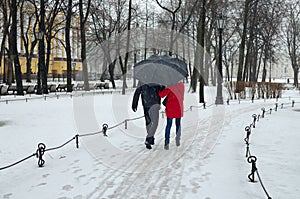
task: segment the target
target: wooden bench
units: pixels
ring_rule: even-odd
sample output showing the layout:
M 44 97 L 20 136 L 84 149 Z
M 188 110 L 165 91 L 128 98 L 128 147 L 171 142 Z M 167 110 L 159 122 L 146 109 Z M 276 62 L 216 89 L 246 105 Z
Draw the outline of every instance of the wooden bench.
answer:
M 14 85 L 8 86 L 8 90 L 7 91 L 9 95 L 12 90 L 12 94 L 16 94 L 14 93 L 17 92 L 17 86 Z
M 37 89 L 37 85 L 30 85 L 27 90 L 27 92 L 26 90 L 27 94 L 34 94 L 35 93 Z
M 89 83 L 89 88 L 90 90 L 94 90 L 95 88 L 95 84 L 91 83 Z
M 107 82 L 99 82 L 101 83 L 96 83 L 95 85 L 95 89 L 109 89 L 109 83 Z
M 51 92 L 56 92 L 57 91 L 56 86 L 55 84 L 52 84 L 48 85 L 48 91 Z
M 57 85 L 56 90 L 61 92 L 62 90 L 66 91 L 67 87 L 67 84 L 58 84 L 58 87 Z
M 78 85 L 72 84 L 72 91 L 75 91 L 76 90 L 76 86 Z
M 34 85 L 23 85 L 23 91 L 27 94 L 34 94 L 36 89 L 36 86 Z
M 0 85 L 0 95 L 7 95 L 8 93 L 8 87 L 5 85 Z
M 78 83 L 76 87 L 76 90 L 83 90 L 84 88 L 84 84 L 82 83 L 83 84 L 79 83 Z
M 104 89 L 109 89 L 109 84 L 110 83 L 106 82 L 104 84 Z
M 96 89 L 103 89 L 105 84 L 106 83 L 101 83 L 103 82 L 99 83 L 96 83 L 94 87 Z
M 23 90 L 24 94 L 34 94 L 36 90 L 36 87 L 38 86 L 34 85 L 36 86 L 32 85 L 23 85 Z M 17 86 L 13 85 L 12 85 L 10 86 L 5 90 L 3 92 L 4 94 L 6 91 L 6 94 L 10 94 L 11 91 L 13 95 L 14 94 L 17 92 Z M 2 91 L 0 92 L 2 93 Z

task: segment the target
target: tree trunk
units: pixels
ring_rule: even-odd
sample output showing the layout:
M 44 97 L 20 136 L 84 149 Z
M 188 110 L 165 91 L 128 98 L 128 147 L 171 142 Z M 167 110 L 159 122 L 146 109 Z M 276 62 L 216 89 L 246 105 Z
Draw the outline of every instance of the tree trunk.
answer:
M 31 57 L 29 60 L 27 57 L 26 62 L 26 82 L 31 82 Z
M 21 68 L 20 66 L 18 53 L 17 44 L 17 2 L 16 0 L 12 0 L 11 3 L 11 15 L 12 19 L 9 42 L 10 43 L 10 47 L 11 57 L 13 57 L 14 66 L 15 70 L 16 83 L 17 89 L 17 95 L 24 95 L 23 91 L 22 78 Z
M 244 62 L 244 55 L 246 40 L 248 24 L 248 19 L 250 8 L 250 4 L 252 0 L 246 0 L 245 3 L 244 15 L 243 22 L 243 30 L 239 52 L 239 63 L 238 68 L 237 81 L 242 81 L 243 76 Z
M 41 0 L 40 11 L 39 31 L 40 34 L 42 34 L 42 38 L 40 38 L 39 43 L 38 49 L 39 53 L 39 69 L 40 75 L 42 82 L 42 93 L 47 94 L 48 94 L 47 79 L 47 69 L 45 63 L 45 43 L 44 39 L 45 29 L 45 4 L 44 0 Z
M 127 33 L 126 50 L 125 59 L 123 75 L 123 82 L 122 91 L 122 95 L 125 95 L 125 89 L 127 88 L 126 81 L 127 69 L 129 53 L 130 36 L 130 32 L 131 18 L 132 0 L 129 0 L 129 11 L 128 18 Z
M 100 79 L 101 82 L 104 82 L 106 77 L 107 70 L 107 66 L 108 62 L 107 64 L 107 59 L 104 55 L 102 67 L 102 73 Z
M 87 11 L 86 9 L 86 14 L 84 17 L 83 8 L 83 0 L 79 0 L 79 4 L 80 20 L 80 28 L 81 46 L 81 50 L 82 68 L 83 72 L 84 88 L 87 91 L 89 91 L 88 73 L 88 69 L 86 57 L 86 36 L 85 27 L 88 15 L 89 15 L 89 11 L 91 0 L 88 0 Z
M 293 67 L 294 77 L 294 86 L 298 88 L 299 84 L 298 86 L 298 78 L 299 68 L 297 67 Z
M 267 73 L 266 68 L 266 60 L 264 57 L 263 69 L 262 78 L 262 82 L 266 82 L 266 77 Z
M 6 84 L 10 86 L 10 84 L 11 86 L 14 80 L 13 79 L 13 55 L 12 57 L 13 52 L 10 51 L 12 51 L 11 48 L 8 52 L 7 65 L 7 80 Z
M 114 71 L 115 65 L 117 60 L 115 59 L 114 61 L 109 64 L 109 68 L 110 80 L 112 84 L 112 86 L 115 90 L 116 87 L 114 79 Z
M 8 19 L 8 15 L 7 11 L 9 10 L 6 1 L 3 1 L 1 5 L 2 13 L 2 39 L 0 53 L 0 65 L 2 65 L 2 55 L 4 60 L 3 61 L 3 83 L 7 83 L 7 72 L 6 64 L 5 51 L 6 51 L 5 47 L 6 40 L 9 30 Z
M 72 62 L 71 51 L 70 34 L 71 23 L 72 11 L 72 0 L 68 0 L 67 14 L 66 17 L 65 35 L 66 48 L 67 66 L 67 92 L 72 92 L 72 84 L 71 86 L 72 80 L 72 65 L 71 60 Z
M 199 96 L 199 103 L 204 103 L 204 93 L 205 79 L 204 79 L 206 75 L 204 73 L 204 51 L 205 29 L 205 25 L 206 7 L 206 0 L 202 0 L 202 5 L 200 17 L 201 19 L 199 20 L 201 29 L 197 29 L 201 31 L 200 32 L 199 37 L 196 39 L 200 41 L 197 41 L 200 45 L 201 50 L 200 51 L 199 57 L 200 57 L 200 77 Z
M 257 81 L 256 76 L 256 74 L 259 72 L 257 71 L 259 58 L 258 59 L 259 53 L 258 55 L 258 50 L 257 41 L 255 44 L 253 55 L 254 54 L 252 61 L 253 60 L 252 66 L 251 64 L 250 68 L 251 66 L 250 77 L 250 81 L 255 82 Z

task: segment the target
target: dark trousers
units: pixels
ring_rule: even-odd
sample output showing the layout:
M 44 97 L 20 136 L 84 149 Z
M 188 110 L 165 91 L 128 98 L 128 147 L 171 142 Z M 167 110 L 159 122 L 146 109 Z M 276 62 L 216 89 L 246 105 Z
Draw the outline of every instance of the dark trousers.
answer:
M 149 108 L 145 107 L 144 110 L 145 119 L 147 134 L 147 138 L 150 137 L 154 137 L 156 131 L 158 126 L 159 116 L 160 105 L 156 104 Z
M 172 125 L 173 118 L 167 118 L 167 123 L 165 131 L 165 144 L 169 144 L 170 140 L 170 132 Z M 181 136 L 181 118 L 175 118 L 176 130 L 176 140 L 179 141 Z

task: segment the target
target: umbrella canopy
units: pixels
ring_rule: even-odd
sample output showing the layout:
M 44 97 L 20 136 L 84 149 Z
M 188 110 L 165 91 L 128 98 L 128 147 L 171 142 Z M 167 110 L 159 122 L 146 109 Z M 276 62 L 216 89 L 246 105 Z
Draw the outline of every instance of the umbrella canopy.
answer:
M 171 56 L 165 55 L 152 55 L 152 56 L 145 60 L 141 61 L 134 65 L 134 74 L 135 78 L 147 84 L 150 83 L 154 83 L 164 85 L 169 85 L 174 84 L 188 76 L 188 72 L 187 65 L 184 61 L 177 58 L 172 58 Z

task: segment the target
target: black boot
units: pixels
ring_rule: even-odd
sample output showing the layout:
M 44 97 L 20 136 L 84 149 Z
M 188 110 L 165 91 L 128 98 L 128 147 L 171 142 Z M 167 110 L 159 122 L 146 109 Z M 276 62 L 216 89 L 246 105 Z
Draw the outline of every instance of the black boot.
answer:
M 147 149 L 152 149 L 150 141 L 151 139 L 150 138 L 146 138 L 145 144 Z
M 154 140 L 155 142 L 155 138 L 153 136 L 148 138 L 150 139 L 148 140 L 151 145 L 154 145 L 155 144 Z

